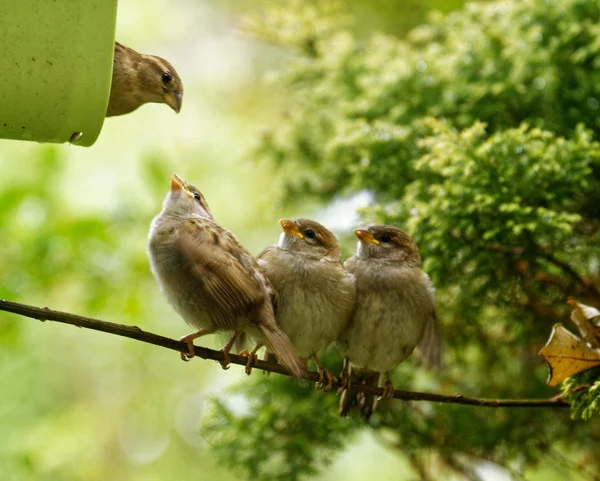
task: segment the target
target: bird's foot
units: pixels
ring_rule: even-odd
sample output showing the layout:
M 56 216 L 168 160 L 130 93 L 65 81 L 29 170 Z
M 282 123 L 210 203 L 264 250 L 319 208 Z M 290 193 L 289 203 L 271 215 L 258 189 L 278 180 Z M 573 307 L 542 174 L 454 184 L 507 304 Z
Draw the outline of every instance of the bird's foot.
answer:
M 322 389 L 325 391 L 329 391 L 332 387 L 334 380 L 337 384 L 337 378 L 334 376 L 325 368 L 316 355 L 312 355 L 311 358 L 316 364 L 319 375 L 319 381 L 315 384 L 315 389 Z
M 388 377 L 385 382 L 383 388 L 383 393 L 381 397 L 381 399 L 388 401 L 392 399 L 393 399 L 394 391 L 395 389 L 390 379 Z
M 325 367 L 318 368 L 319 377 L 319 381 L 315 385 L 315 389 L 319 390 L 322 389 L 325 391 L 329 391 L 332 387 L 334 382 L 338 383 L 338 378 L 330 373 Z
M 252 366 L 255 362 L 257 358 L 255 354 L 256 353 L 250 352 L 252 353 L 249 353 L 247 361 L 245 367 L 245 372 L 247 375 L 251 375 L 252 371 Z
M 196 332 L 186 335 L 179 339 L 180 342 L 185 342 L 188 348 L 188 352 L 181 352 L 181 359 L 186 362 L 195 356 L 194 346 L 193 342 L 195 338 L 201 337 L 205 335 L 213 333 L 215 331 L 212 329 L 206 329 L 204 330 L 200 330 Z
M 188 352 L 180 352 L 181 360 L 187 362 L 195 356 L 193 340 L 196 338 L 194 334 L 187 335 L 179 339 L 180 342 L 185 342 L 188 347 Z
M 265 349 L 264 353 L 262 357 L 262 360 L 266 362 L 270 362 L 275 364 L 279 363 L 275 355 L 269 353 L 268 349 Z M 268 376 L 270 375 L 270 371 L 266 370 L 262 370 L 262 374 Z
M 351 385 L 351 378 L 349 374 L 347 369 L 344 368 L 340 374 L 339 382 L 340 386 L 337 391 L 337 395 L 342 395 L 346 390 L 350 389 Z
M 218 351 L 223 352 L 224 357 L 222 361 L 219 361 L 223 370 L 228 370 L 230 367 L 230 360 L 229 351 L 224 348 L 223 348 Z
M 229 369 L 230 359 L 230 351 L 232 347 L 236 341 L 241 335 L 243 331 L 235 331 L 232 337 L 222 349 L 219 351 L 224 353 L 224 359 L 220 363 L 223 369 L 225 370 Z
M 238 354 L 247 358 L 247 361 L 245 367 L 245 372 L 247 375 L 251 375 L 252 371 L 252 366 L 256 360 L 257 359 L 256 355 L 254 351 L 250 352 L 245 349 Z

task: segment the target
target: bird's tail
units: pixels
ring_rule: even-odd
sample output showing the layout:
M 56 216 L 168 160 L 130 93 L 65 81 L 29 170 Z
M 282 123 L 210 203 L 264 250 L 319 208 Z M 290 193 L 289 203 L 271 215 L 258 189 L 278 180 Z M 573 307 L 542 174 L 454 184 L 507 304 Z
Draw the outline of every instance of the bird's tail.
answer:
M 340 376 L 345 385 L 342 389 L 340 402 L 338 410 L 339 415 L 345 418 L 353 408 L 358 405 L 358 393 L 355 391 L 348 390 L 348 384 L 351 380 L 352 373 L 350 360 L 344 356 L 342 372 Z
M 342 393 L 338 410 L 339 416 L 346 417 L 351 410 L 355 408 L 358 404 L 358 392 L 349 389 L 345 389 Z
M 359 393 L 359 403 L 361 415 L 368 421 L 376 408 L 379 400 L 378 396 L 370 393 Z M 361 381 L 362 384 L 367 384 L 377 388 L 381 383 L 381 373 L 376 372 L 363 373 Z
M 264 337 L 267 344 L 278 358 L 296 378 L 301 378 L 307 375 L 306 364 L 298 355 L 293 345 L 286 334 L 276 325 L 266 325 L 262 323 L 259 326 L 261 333 Z
M 381 374 L 373 371 L 361 371 L 351 375 L 351 387 L 343 392 L 341 397 L 338 411 L 340 415 L 345 417 L 351 410 L 358 409 L 363 417 L 368 421 L 375 410 L 378 403 L 378 397 L 373 394 L 360 392 L 353 390 L 352 386 L 365 385 L 370 385 L 374 387 L 378 387 L 381 379 Z

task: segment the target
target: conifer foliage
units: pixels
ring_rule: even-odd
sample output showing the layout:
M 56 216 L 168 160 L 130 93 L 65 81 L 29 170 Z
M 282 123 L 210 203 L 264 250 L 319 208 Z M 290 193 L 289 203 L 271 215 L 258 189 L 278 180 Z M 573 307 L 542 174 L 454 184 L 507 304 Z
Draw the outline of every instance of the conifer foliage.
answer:
M 376 33 L 365 39 L 355 38 L 347 26 L 350 17 L 327 2 L 294 2 L 295 10 L 277 7 L 248 21 L 248 29 L 263 39 L 283 47 L 290 55 L 275 82 L 288 95 L 280 119 L 263 133 L 253 154 L 262 161 L 276 164 L 285 189 L 281 200 L 292 202 L 302 194 L 326 202 L 334 197 L 369 191 L 374 203 L 362 212 L 365 222 L 393 223 L 408 231 L 415 239 L 438 292 L 438 311 L 444 335 L 444 369 L 438 374 L 427 374 L 411 359 L 394 373 L 394 385 L 490 397 L 548 397 L 559 393 L 546 385 L 547 368 L 538 354 L 555 322 L 569 322 L 568 296 L 600 308 L 600 48 L 598 23 L 600 2 L 585 0 L 515 0 L 468 5 L 444 17 L 437 15 L 402 39 Z M 570 469 L 587 458 L 584 475 L 600 470 L 598 421 L 600 380 L 597 368 L 565 381 L 562 389 L 574 402 L 572 410 L 542 409 L 489 409 L 420 403 L 381 403 L 369 425 L 355 419 L 339 420 L 335 409 L 336 397 L 300 389 L 292 383 L 255 375 L 238 388 L 250 405 L 244 413 L 217 402 L 204 421 L 218 456 L 255 479 L 299 479 L 322 469 L 362 430 L 367 429 L 410 462 L 422 479 L 442 479 L 452 472 L 478 480 L 474 467 L 483 460 L 497 463 L 518 476 L 533 472 L 542 464 Z M 324 360 L 337 367 L 341 361 L 334 351 Z

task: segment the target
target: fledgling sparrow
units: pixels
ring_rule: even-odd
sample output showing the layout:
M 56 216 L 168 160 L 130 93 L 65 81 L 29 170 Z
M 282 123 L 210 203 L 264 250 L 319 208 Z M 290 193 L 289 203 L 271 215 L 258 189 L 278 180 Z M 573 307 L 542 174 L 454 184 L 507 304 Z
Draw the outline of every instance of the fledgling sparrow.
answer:
M 353 230 L 359 240 L 356 254 L 345 262 L 345 269 L 355 276 L 357 292 L 356 307 L 348 328 L 339 338 L 338 346 L 345 359 L 342 380 L 347 386 L 355 382 L 380 386 L 382 373 L 386 376 L 383 399 L 391 399 L 394 388 L 390 379 L 390 370 L 409 357 L 418 343 L 428 364 L 440 364 L 440 349 L 438 327 L 435 311 L 435 295 L 433 286 L 428 276 L 421 269 L 421 262 L 417 246 L 411 237 L 396 227 L 385 225 L 373 225 L 366 228 Z M 339 411 L 341 415 L 346 415 L 351 407 L 358 406 L 363 416 L 368 419 L 375 410 L 377 399 L 374 395 L 353 392 L 343 388 Z
M 204 197 L 195 187 L 174 174 L 171 179 L 171 188 L 164 201 L 162 210 L 153 220 L 151 224 L 147 251 L 152 271 L 168 301 L 186 322 L 199 330 L 182 338 L 189 346 L 189 353 L 182 353 L 182 359 L 186 360 L 193 356 L 193 339 L 219 331 L 233 331 L 233 336 L 223 349 L 225 355 L 224 368 L 228 362 L 229 351 L 241 333 L 245 332 L 257 342 L 266 343 L 295 377 L 302 377 L 305 373 L 305 366 L 286 335 L 276 324 L 271 297 L 275 294 L 268 280 L 258 266 L 257 262 L 245 249 L 233 234 L 216 223 Z
M 324 367 L 316 355 L 335 341 L 347 326 L 354 308 L 355 298 L 355 288 L 353 276 L 344 270 L 339 246 L 336 238 L 329 230 L 317 222 L 306 219 L 280 219 L 283 231 L 277 244 L 266 248 L 258 257 L 258 263 L 271 282 L 278 294 L 275 312 L 277 321 L 303 359 L 311 358 L 316 363 L 321 379 L 319 384 L 324 385 L 327 381 L 326 389 L 330 389 L 334 378 Z M 254 356 L 259 346 L 250 354 Z
M 163 58 L 152 55 L 141 54 L 130 48 L 116 42 L 115 43 L 111 89 L 106 117 L 121 115 L 129 113 L 146 103 L 165 103 L 178 113 L 181 109 L 183 93 L 183 86 L 180 78 L 172 65 Z

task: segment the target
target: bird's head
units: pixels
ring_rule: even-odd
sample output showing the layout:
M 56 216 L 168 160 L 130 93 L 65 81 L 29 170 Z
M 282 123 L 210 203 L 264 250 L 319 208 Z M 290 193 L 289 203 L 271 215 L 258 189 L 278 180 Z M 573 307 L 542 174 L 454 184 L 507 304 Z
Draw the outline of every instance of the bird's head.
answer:
M 175 112 L 179 113 L 182 105 L 183 89 L 182 81 L 173 66 L 167 61 L 160 57 L 152 55 L 145 55 L 139 72 L 144 89 L 150 98 L 146 101 L 160 103 L 164 103 L 170 106 Z
M 190 218 L 199 217 L 213 219 L 213 217 L 205 198 L 201 192 L 194 186 L 185 182 L 179 175 L 175 174 L 171 177 L 170 191 L 166 195 L 163 205 L 163 213 L 176 217 L 185 218 Z
M 327 257 L 337 260 L 341 259 L 341 252 L 336 238 L 329 230 L 322 225 L 314 221 L 307 219 L 281 219 L 280 221 L 283 231 L 280 236 L 278 246 L 283 249 L 321 259 Z
M 417 267 L 421 267 L 421 262 L 418 249 L 412 238 L 407 234 L 401 230 L 393 226 L 387 225 L 372 225 L 367 227 L 355 229 L 354 233 L 359 239 L 357 250 L 358 257 L 363 258 L 369 258 L 387 260 Z

